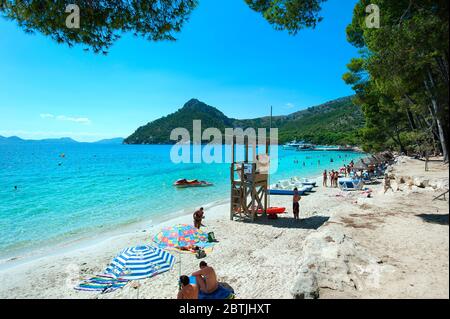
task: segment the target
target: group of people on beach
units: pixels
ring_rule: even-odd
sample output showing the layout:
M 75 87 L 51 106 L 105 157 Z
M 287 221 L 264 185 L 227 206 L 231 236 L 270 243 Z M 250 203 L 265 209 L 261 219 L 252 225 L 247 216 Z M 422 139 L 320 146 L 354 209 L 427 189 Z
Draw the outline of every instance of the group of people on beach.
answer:
M 216 291 L 219 286 L 215 270 L 204 261 L 201 261 L 199 265 L 199 270 L 192 273 L 190 277 L 186 275 L 180 276 L 179 280 L 180 288 L 177 295 L 177 299 L 185 299 L 192 300 L 199 299 L 199 293 L 202 292 L 206 294 L 210 294 Z M 193 219 L 194 227 L 198 229 L 206 226 L 202 224 L 202 221 L 205 217 L 204 207 L 201 207 L 193 213 Z M 194 247 L 188 250 L 194 250 L 198 249 L 198 247 Z
M 328 187 L 328 178 L 330 181 L 330 187 L 338 188 L 338 180 L 340 175 L 344 175 L 346 177 L 351 176 L 354 171 L 354 161 L 352 160 L 349 165 L 344 165 L 339 171 L 335 171 L 334 169 L 329 172 L 326 170 L 324 170 L 323 175 L 323 187 Z
M 201 261 L 199 265 L 199 270 L 191 274 L 191 277 L 195 279 L 195 283 L 192 283 L 190 277 L 184 275 L 180 277 L 180 288 L 177 295 L 177 299 L 187 299 L 192 300 L 199 299 L 199 292 L 203 293 L 208 294 L 214 293 L 219 287 L 217 276 L 215 270 L 204 261 Z

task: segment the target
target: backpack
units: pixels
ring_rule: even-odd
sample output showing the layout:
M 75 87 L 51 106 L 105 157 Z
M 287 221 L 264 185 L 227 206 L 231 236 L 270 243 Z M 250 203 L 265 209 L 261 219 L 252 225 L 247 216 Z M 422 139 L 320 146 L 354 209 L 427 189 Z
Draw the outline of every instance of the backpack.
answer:
M 196 252 L 196 257 L 197 259 L 201 259 L 206 257 L 206 252 L 204 250 L 200 249 Z
M 208 232 L 208 242 L 217 242 L 217 240 L 216 240 L 214 232 L 210 232 L 209 234 Z

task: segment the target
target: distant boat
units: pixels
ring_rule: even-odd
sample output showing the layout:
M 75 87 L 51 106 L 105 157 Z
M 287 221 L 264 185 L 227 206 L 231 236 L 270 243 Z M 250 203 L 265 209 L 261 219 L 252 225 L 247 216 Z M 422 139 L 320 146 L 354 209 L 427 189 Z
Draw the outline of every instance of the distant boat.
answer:
M 355 148 L 354 148 L 350 146 L 317 146 L 313 149 L 316 151 L 335 151 L 348 152 L 355 151 Z
M 304 143 L 305 144 L 300 145 L 297 147 L 297 151 L 303 151 L 314 150 L 315 148 L 316 147 L 312 144 L 308 144 Z
M 194 180 L 180 179 L 181 180 L 177 180 L 174 184 L 175 187 L 180 188 L 203 187 L 206 187 L 213 186 L 213 184 L 205 181 Z
M 290 142 L 289 142 L 283 145 L 283 149 L 291 150 L 295 150 L 299 148 L 298 147 L 303 145 L 305 143 L 302 141 L 298 142 L 295 140 Z
M 293 140 L 295 141 L 292 141 L 283 145 L 283 149 L 290 150 L 310 150 L 314 149 L 314 145 L 312 144 L 306 143 L 303 141 L 299 141 Z

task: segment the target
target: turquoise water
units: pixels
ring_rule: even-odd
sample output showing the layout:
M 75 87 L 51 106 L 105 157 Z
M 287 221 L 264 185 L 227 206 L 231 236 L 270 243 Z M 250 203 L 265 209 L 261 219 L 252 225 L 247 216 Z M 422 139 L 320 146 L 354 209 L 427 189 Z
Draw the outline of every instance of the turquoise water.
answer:
M 48 145 L 31 143 L 18 145 L 0 145 L 0 255 L 12 255 L 24 249 L 29 249 L 116 229 L 120 226 L 151 219 L 155 219 L 173 212 L 186 213 L 201 205 L 228 198 L 229 194 L 229 164 L 173 164 L 170 159 L 170 145 L 152 146 L 78 144 L 66 145 Z M 298 152 L 279 149 L 279 169 L 271 178 L 272 183 L 292 176 L 311 177 L 319 175 L 323 169 L 338 168 L 342 164 L 361 157 L 359 153 L 319 152 Z M 179 178 L 198 179 L 211 181 L 216 185 L 210 188 L 174 189 L 173 182 Z

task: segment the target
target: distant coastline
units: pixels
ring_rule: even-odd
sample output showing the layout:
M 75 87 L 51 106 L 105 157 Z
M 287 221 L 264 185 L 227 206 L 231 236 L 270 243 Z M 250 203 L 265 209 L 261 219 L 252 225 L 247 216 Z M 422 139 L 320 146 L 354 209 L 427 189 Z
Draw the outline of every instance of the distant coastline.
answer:
M 76 143 L 83 144 L 123 144 L 124 138 L 118 137 L 119 138 L 103 139 L 92 142 L 85 142 L 77 141 L 72 138 L 68 137 L 57 138 L 39 139 L 33 140 L 35 139 L 24 139 L 17 136 L 12 136 L 8 137 L 0 136 L 0 145 L 8 144 L 29 143 L 34 143 L 57 144 L 78 144 Z

